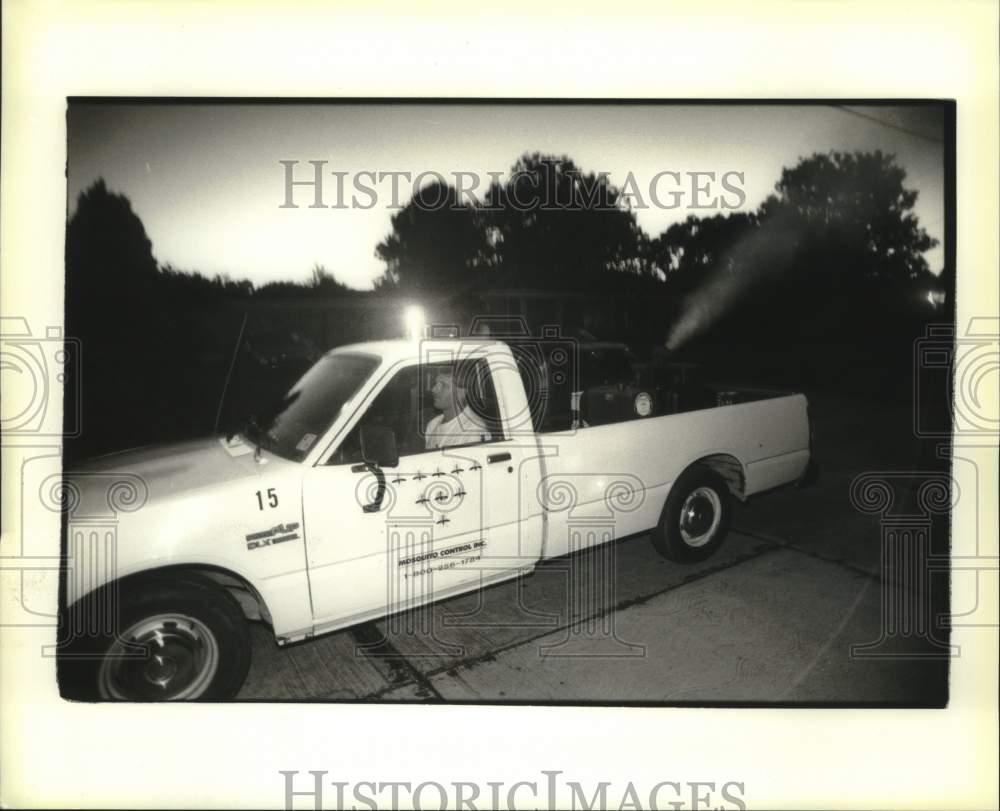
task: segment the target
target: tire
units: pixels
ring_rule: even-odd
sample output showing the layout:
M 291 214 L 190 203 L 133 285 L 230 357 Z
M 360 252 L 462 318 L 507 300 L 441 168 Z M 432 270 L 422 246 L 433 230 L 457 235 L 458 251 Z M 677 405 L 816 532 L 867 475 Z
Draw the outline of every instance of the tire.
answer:
M 233 698 L 244 682 L 250 663 L 250 641 L 248 624 L 236 599 L 211 581 L 190 575 L 148 577 L 120 586 L 118 622 L 106 622 L 110 592 L 105 588 L 68 612 L 62 628 L 58 675 L 61 694 L 67 698 L 89 701 L 215 701 Z M 69 633 L 89 625 L 103 630 L 98 633 Z
M 659 523 L 652 533 L 653 545 L 662 556 L 676 563 L 694 563 L 711 557 L 721 546 L 728 530 L 731 510 L 731 496 L 724 480 L 712 470 L 700 465 L 694 465 L 686 470 L 674 483 L 667 498 Z

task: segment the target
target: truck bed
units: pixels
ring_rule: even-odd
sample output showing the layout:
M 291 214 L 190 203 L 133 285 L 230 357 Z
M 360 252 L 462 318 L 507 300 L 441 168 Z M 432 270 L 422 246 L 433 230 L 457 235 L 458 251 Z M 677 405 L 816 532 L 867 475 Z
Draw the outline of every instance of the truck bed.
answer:
M 615 538 L 647 531 L 656 525 L 671 485 L 686 468 L 701 461 L 727 478 L 734 493 L 743 498 L 795 480 L 804 473 L 810 457 L 806 398 L 802 395 L 755 389 L 710 388 L 711 396 L 702 407 L 645 417 L 631 416 L 538 436 L 544 455 L 542 500 L 526 508 L 544 509 L 548 516 L 544 558 L 569 553 Z
M 787 396 L 788 392 L 758 388 L 736 387 L 727 384 L 662 381 L 640 383 L 622 383 L 593 386 L 583 389 L 579 396 L 579 414 L 574 413 L 572 392 L 564 390 L 551 391 L 539 423 L 540 433 L 558 432 L 586 426 L 591 427 L 635 420 L 674 415 L 766 400 Z M 636 405 L 643 394 L 650 410 L 643 414 L 645 406 Z

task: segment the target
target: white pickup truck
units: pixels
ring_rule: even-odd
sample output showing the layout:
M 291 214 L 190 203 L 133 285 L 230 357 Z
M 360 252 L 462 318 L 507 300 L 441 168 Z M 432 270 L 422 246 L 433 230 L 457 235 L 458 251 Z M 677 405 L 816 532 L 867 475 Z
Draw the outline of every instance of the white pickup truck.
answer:
M 655 386 L 628 381 L 579 381 L 579 347 L 552 335 L 516 341 L 485 338 L 398 340 L 344 346 L 326 353 L 267 415 L 259 415 L 240 434 L 110 454 L 65 475 L 67 556 L 59 678 L 64 696 L 89 700 L 225 699 L 238 693 L 250 662 L 248 619 L 269 623 L 280 646 L 530 573 L 540 561 L 646 531 L 661 554 L 678 563 L 704 559 L 717 550 L 726 532 L 731 502 L 803 478 L 810 461 L 810 427 L 804 395 L 757 391 L 708 391 L 689 396 L 665 372 Z M 114 538 L 99 550 L 88 516 L 106 514 L 114 501 Z M 441 402 L 443 388 L 454 402 Z

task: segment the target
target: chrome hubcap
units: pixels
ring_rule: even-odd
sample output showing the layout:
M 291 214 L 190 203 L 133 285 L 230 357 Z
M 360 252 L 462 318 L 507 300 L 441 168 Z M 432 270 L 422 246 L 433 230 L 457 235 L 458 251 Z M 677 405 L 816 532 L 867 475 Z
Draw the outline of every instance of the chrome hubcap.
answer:
M 102 661 L 99 673 L 99 690 L 102 698 L 116 700 L 185 700 L 201 697 L 214 677 L 219 663 L 218 642 L 206 625 L 196 618 L 180 614 L 161 614 L 139 620 L 121 634 Z
M 709 542 L 720 525 L 722 513 L 720 496 L 711 488 L 703 486 L 697 488 L 689 494 L 680 511 L 679 527 L 682 539 L 688 546 L 699 547 Z

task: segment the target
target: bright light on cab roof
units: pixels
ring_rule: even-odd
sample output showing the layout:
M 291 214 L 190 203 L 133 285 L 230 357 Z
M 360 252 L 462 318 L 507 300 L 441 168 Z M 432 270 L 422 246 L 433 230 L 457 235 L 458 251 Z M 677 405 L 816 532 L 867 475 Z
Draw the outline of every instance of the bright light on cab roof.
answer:
M 425 313 L 419 306 L 411 305 L 405 309 L 404 320 L 407 339 L 414 341 L 424 338 L 458 338 L 460 333 L 458 325 L 427 325 Z
M 411 305 L 406 308 L 404 315 L 404 320 L 406 331 L 406 337 L 410 340 L 418 340 L 423 337 L 426 320 L 423 310 L 419 306 Z

